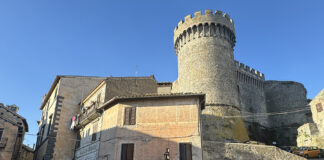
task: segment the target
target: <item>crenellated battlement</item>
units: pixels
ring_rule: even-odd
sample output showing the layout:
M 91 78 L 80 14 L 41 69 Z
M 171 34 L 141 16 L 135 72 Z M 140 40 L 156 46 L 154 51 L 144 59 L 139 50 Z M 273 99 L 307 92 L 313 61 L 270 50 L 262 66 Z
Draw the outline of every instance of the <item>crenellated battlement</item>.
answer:
M 201 11 L 195 12 L 193 16 L 190 14 L 185 17 L 185 20 L 181 20 L 178 24 L 174 31 L 174 45 L 176 53 L 181 49 L 184 45 L 192 40 L 203 37 L 216 37 L 221 38 L 227 41 L 234 47 L 235 43 L 235 32 L 233 20 L 231 19 L 229 15 L 220 11 L 215 11 L 215 13 L 211 10 L 205 10 L 205 14 L 202 15 Z
M 244 73 L 246 73 L 252 76 L 259 78 L 263 80 L 265 80 L 265 78 L 264 74 L 259 71 L 255 69 L 250 67 L 251 66 L 246 65 L 235 60 L 235 62 L 236 66 L 239 71 L 244 71 Z
M 265 80 L 264 74 L 242 63 L 240 63 L 237 61 L 235 61 L 236 67 L 236 77 L 237 81 L 242 83 L 251 85 L 257 87 L 255 88 L 263 89 Z
M 263 80 L 265 80 L 265 78 L 264 74 L 259 71 L 254 69 L 255 68 L 251 68 L 250 66 L 244 64 L 237 61 L 235 61 L 236 66 L 238 70 L 243 71 L 246 73 L 250 74 L 248 75 L 254 76 Z
M 265 80 L 265 77 L 263 73 L 259 72 L 259 71 L 252 68 L 250 68 L 250 66 L 244 64 L 237 61 L 235 61 L 236 67 L 236 75 L 238 82 L 241 82 L 255 86 L 258 88 L 263 89 Z

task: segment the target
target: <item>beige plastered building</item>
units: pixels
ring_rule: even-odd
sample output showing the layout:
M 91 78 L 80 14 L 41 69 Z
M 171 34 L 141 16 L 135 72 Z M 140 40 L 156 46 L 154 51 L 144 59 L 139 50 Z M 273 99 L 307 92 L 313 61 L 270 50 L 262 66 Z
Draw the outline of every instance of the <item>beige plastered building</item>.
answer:
M 302 126 L 298 128 L 297 145 L 300 146 L 316 146 L 320 148 L 324 149 L 324 88 L 309 104 L 312 112 L 312 116 L 314 123 L 307 123 Z
M 102 114 L 97 114 L 94 119 L 88 123 L 80 124 L 81 142 L 80 148 L 76 152 L 76 159 L 100 159 L 104 160 L 109 159 L 123 159 L 122 156 L 132 156 L 133 159 L 142 160 L 163 159 L 167 149 L 169 149 L 169 155 L 171 159 L 179 159 L 180 155 L 180 144 L 186 144 L 190 145 L 190 152 L 193 159 L 202 159 L 200 119 L 201 110 L 203 107 L 204 95 L 200 94 L 150 94 L 145 95 L 116 97 L 108 101 L 97 107 L 98 111 Z M 132 148 L 126 152 L 122 149 L 125 145 Z M 130 115 L 129 110 L 132 112 L 133 117 L 126 118 Z M 126 123 L 133 120 L 135 123 Z M 92 117 L 90 114 L 88 117 Z

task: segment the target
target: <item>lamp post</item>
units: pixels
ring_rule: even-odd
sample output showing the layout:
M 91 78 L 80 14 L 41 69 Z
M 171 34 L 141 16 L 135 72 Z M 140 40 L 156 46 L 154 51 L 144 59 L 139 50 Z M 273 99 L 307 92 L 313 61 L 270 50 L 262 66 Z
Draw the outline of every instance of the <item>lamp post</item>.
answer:
M 166 152 L 164 154 L 164 160 L 170 160 L 170 154 L 169 156 L 170 152 L 169 148 L 166 148 Z

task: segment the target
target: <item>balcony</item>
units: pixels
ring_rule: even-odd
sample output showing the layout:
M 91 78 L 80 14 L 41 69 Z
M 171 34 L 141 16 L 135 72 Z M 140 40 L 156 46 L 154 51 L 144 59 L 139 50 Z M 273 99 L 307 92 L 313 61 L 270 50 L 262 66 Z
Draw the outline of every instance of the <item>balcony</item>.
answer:
M 77 128 L 81 128 L 80 127 L 85 125 L 87 124 L 101 115 L 101 110 L 98 109 L 99 104 L 95 103 L 90 106 L 84 108 L 86 108 L 83 113 L 79 116 L 78 125 L 77 123 Z
M 8 138 L 1 138 L 0 141 L 0 148 L 4 148 L 5 147 L 8 140 Z

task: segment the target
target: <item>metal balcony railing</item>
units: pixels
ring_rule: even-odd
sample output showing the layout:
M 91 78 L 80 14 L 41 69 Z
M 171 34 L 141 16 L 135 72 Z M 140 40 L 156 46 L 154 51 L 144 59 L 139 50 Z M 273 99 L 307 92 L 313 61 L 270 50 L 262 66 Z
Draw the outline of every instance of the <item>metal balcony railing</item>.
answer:
M 83 114 L 82 112 L 78 120 L 78 125 L 83 125 L 96 118 L 100 115 L 100 111 L 98 110 L 99 104 L 95 103 L 90 106 L 86 108 L 89 108 L 87 109 L 86 110 Z

